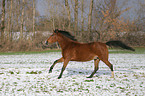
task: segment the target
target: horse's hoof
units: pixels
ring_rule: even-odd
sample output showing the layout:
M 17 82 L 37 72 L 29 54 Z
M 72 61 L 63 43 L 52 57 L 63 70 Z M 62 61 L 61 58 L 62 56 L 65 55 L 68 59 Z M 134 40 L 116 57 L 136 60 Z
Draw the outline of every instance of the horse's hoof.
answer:
M 92 76 L 88 76 L 90 77 L 86 77 L 88 78 L 92 78 Z
M 59 80 L 61 77 L 58 77 Z
M 52 69 L 54 68 L 50 67 L 49 72 L 50 73 L 52 73 Z
M 49 69 L 49 73 L 52 73 L 51 69 L 50 71 Z

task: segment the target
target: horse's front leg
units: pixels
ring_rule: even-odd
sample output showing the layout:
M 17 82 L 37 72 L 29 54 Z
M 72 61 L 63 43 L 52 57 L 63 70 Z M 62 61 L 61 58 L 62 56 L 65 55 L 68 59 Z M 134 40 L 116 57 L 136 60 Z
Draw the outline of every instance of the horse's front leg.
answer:
M 60 59 L 54 61 L 54 62 L 50 68 L 49 70 L 49 74 L 50 72 L 51 74 L 53 67 L 57 64 L 55 63 L 64 62 L 64 60 L 62 56 Z
M 70 60 L 69 59 L 65 59 L 64 62 L 63 66 L 61 70 L 61 72 L 58 78 L 59 80 L 62 76 L 63 72 L 68 64 L 68 63 Z
M 90 76 L 86 78 L 92 78 L 93 76 L 99 68 L 99 63 L 100 59 L 94 59 L 94 70 Z

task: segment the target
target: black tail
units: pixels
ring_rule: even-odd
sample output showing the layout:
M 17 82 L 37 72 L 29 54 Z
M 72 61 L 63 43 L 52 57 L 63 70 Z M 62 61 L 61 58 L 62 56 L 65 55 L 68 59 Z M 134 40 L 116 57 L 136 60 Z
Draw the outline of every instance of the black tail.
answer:
M 124 42 L 118 41 L 109 41 L 105 43 L 107 44 L 105 45 L 117 47 L 121 47 L 121 48 L 133 51 L 134 51 L 136 50 L 132 48 L 123 43 Z

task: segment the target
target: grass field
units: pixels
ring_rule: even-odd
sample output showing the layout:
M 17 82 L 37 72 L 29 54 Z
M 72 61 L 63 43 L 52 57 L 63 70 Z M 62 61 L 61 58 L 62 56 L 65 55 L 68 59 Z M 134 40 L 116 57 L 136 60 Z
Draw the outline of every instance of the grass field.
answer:
M 55 50 L 50 50 L 38 51 L 34 51 L 28 52 L 30 51 L 26 52 L 0 52 L 0 55 L 16 55 L 29 54 L 38 54 L 43 53 L 56 52 L 61 52 L 61 50 L 59 49 L 53 49 Z M 134 50 L 135 48 L 135 52 L 130 51 L 126 50 L 116 49 L 109 49 L 110 52 L 108 53 L 124 53 L 137 54 L 141 54 L 145 53 L 145 47 L 135 47 Z
M 114 66 L 115 78 L 110 78 L 111 76 L 111 72 L 109 68 L 102 62 L 100 62 L 99 67 L 100 68 L 98 72 L 94 75 L 94 77 L 90 79 L 86 78 L 86 77 L 90 75 L 93 70 L 93 61 L 85 62 L 69 62 L 69 63 L 61 79 L 57 79 L 58 76 L 60 72 L 62 65 L 62 63 L 57 64 L 54 68 L 52 73 L 48 73 L 49 68 L 53 62 L 57 59 L 61 57 L 61 53 L 59 50 L 53 51 L 35 52 L 29 53 L 29 52 L 7 53 L 1 53 L 0 58 L 0 96 L 57 96 L 113 96 L 144 96 L 145 94 L 145 52 L 144 48 L 136 48 L 136 52 L 133 52 L 125 51 L 126 53 L 123 51 L 114 50 L 110 50 L 109 60 Z

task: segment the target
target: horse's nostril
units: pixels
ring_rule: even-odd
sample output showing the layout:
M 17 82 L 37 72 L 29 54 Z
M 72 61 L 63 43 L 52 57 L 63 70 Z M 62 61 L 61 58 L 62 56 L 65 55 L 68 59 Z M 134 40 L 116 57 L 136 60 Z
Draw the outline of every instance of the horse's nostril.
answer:
M 46 46 L 48 43 L 48 41 L 45 41 Z

